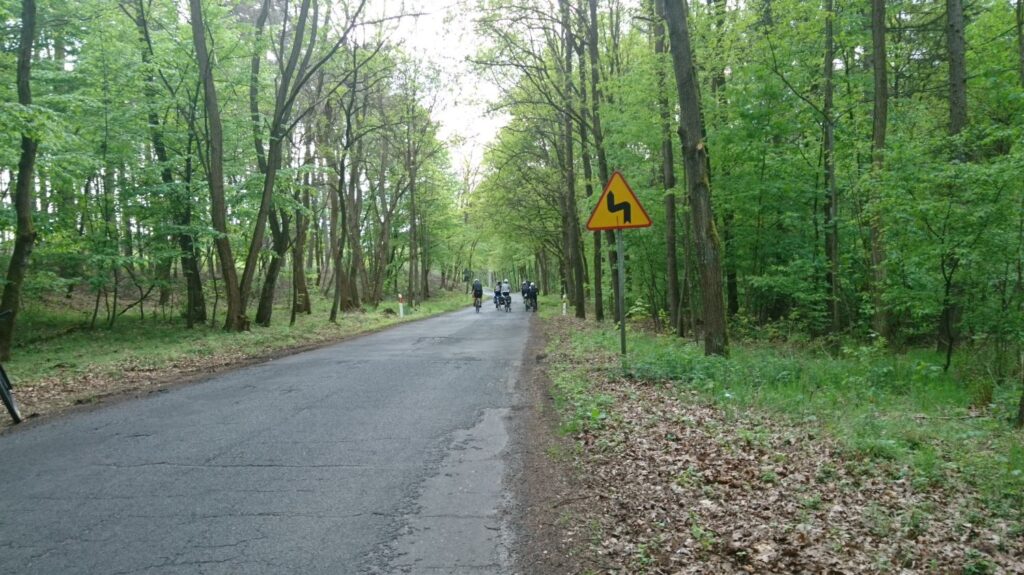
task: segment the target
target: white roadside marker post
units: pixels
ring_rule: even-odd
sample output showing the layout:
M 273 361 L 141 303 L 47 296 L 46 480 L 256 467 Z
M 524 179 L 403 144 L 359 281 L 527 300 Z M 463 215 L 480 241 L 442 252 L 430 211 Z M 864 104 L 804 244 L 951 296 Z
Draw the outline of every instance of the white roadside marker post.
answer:
M 404 317 L 404 302 L 402 294 L 399 293 L 398 295 L 399 313 L 399 317 L 402 318 Z

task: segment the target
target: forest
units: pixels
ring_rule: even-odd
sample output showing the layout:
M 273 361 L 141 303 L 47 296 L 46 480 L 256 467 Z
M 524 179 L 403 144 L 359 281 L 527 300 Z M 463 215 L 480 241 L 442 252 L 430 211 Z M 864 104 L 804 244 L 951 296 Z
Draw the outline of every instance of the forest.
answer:
M 504 255 L 536 270 L 547 288 L 563 286 L 577 317 L 646 319 L 655 329 L 703 342 L 707 354 L 728 355 L 730 339 L 813 343 L 836 353 L 852 343 L 899 353 L 929 347 L 941 355 L 940 367 L 984 380 L 981 404 L 990 401 L 992 386 L 1021 386 L 1024 367 L 1024 177 L 1024 3 L 1017 1 L 886 1 L 628 2 L 592 0 L 554 4 L 546 11 L 524 2 L 491 2 L 478 27 L 491 42 L 474 63 L 503 87 L 501 105 L 512 117 L 487 153 L 486 172 L 473 199 L 489 206 L 492 224 L 511 237 L 531 238 L 502 247 Z M 655 222 L 651 229 L 626 231 L 625 310 L 615 309 L 615 253 L 611 234 L 580 229 L 614 169 L 624 173 Z M 502 204 L 528 217 L 503 218 Z M 1024 422 L 1024 400 L 1017 421 Z
M 185 328 L 206 322 L 234 332 L 289 319 L 273 316 L 275 300 L 288 299 L 291 316 L 310 313 L 316 294 L 327 295 L 331 322 L 341 313 L 381 303 L 385 293 L 406 292 L 410 301 L 430 297 L 428 275 L 433 272 L 460 279 L 468 242 L 457 217 L 465 195 L 430 116 L 439 81 L 436 69 L 402 50 L 388 35 L 389 23 L 402 15 L 371 16 L 366 2 L 191 2 L 99 0 L 58 4 L 5 2 L 4 75 L 18 78 L 18 92 L 5 82 L 2 149 L 5 259 L 9 261 L 3 308 L 19 309 L 38 296 L 87 293 L 93 301 L 88 328 L 114 328 L 123 313 L 180 317 Z M 0 351 L 10 356 L 15 317 L 1 328 Z
M 0 244 L 6 270 L 2 306 L 15 314 L 0 321 L 0 357 L 10 358 L 31 334 L 18 328 L 19 318 L 73 299 L 83 311 L 75 320 L 88 330 L 116 330 L 125 316 L 243 333 L 329 308 L 328 322 L 402 294 L 416 302 L 443 290 L 463 291 L 470 276 L 536 278 L 546 294 L 564 294 L 577 316 L 612 322 L 625 318 L 702 342 L 707 354 L 728 356 L 731 340 L 814 342 L 832 351 L 856 341 L 895 353 L 930 347 L 943 355 L 942 368 L 979 374 L 994 387 L 1020 383 L 1024 367 L 1024 5 L 1021 0 L 837 0 L 807 1 L 493 0 L 457 4 L 472 15 L 479 50 L 469 60 L 478 78 L 501 88 L 490 109 L 508 119 L 485 151 L 482 165 L 455 165 L 434 117 L 443 85 L 441 69 L 404 48 L 393 24 L 415 13 L 382 11 L 366 0 L 188 0 L 85 0 L 56 4 L 8 0 L 0 4 L 4 26 L 0 71 L 4 75 L 0 149 Z M 626 232 L 625 305 L 617 310 L 617 259 L 610 232 L 588 233 L 582 224 L 614 170 L 624 173 L 655 222 L 650 229 Z
M 542 292 L 540 312 L 523 322 L 545 347 L 534 362 L 573 448 L 545 462 L 584 476 L 536 537 L 589 549 L 595 569 L 613 572 L 1020 572 L 1024 538 L 1024 0 L 257 0 L 0 0 L 0 274 L 0 355 L 30 416 L 97 401 L 107 394 L 209 377 L 209 373 L 336 341 L 406 319 L 468 307 L 470 281 L 536 281 Z M 613 232 L 587 230 L 589 216 L 616 172 L 625 176 L 653 225 L 624 231 L 621 254 Z M 461 117 L 466 124 L 500 126 L 467 155 L 466 138 L 446 126 L 453 101 L 489 92 L 481 117 Z M 407 40 L 433 34 L 418 18 L 440 10 L 449 28 L 433 41 L 459 58 L 460 74 Z M 505 334 L 481 313 L 479 338 Z M 618 325 L 630 334 L 630 355 L 618 356 Z M 456 42 L 473 46 L 463 59 Z

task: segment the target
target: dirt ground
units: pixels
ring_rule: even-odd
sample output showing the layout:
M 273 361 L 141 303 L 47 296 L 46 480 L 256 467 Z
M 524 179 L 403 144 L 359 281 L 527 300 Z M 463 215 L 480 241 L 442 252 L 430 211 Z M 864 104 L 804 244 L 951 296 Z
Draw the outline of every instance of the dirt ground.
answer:
M 789 422 L 752 410 L 724 411 L 686 388 L 623 377 L 615 354 L 593 354 L 579 359 L 565 347 L 554 349 L 546 362 L 576 365 L 591 382 L 593 393 L 610 398 L 606 423 L 574 435 L 566 460 L 544 461 L 538 453 L 534 481 L 549 474 L 557 494 L 538 499 L 529 521 L 547 541 L 528 542 L 527 549 L 567 554 L 572 560 L 535 573 L 662 574 L 666 575 L 743 573 L 846 574 L 1024 574 L 1024 541 L 1019 522 L 988 509 L 978 495 L 961 485 L 942 486 L 917 481 L 911 473 L 893 462 L 874 460 L 845 451 L 814 425 Z M 559 318 L 545 326 L 549 337 L 563 339 L 583 325 Z M 535 399 L 546 409 L 551 406 L 538 379 Z M 565 446 L 569 441 L 555 438 L 549 445 Z M 539 409 L 540 417 L 552 418 L 550 411 Z
M 547 357 L 545 352 L 546 342 L 540 322 L 531 323 L 530 343 L 526 352 L 522 374 L 527 404 L 521 415 L 522 464 L 513 486 L 520 506 L 516 517 L 517 531 L 516 573 L 524 575 L 565 575 L 584 572 L 594 567 L 586 556 L 585 529 L 580 520 L 587 497 L 581 497 L 573 467 L 575 444 L 571 438 L 558 432 L 559 420 L 550 392 L 551 382 L 544 368 Z

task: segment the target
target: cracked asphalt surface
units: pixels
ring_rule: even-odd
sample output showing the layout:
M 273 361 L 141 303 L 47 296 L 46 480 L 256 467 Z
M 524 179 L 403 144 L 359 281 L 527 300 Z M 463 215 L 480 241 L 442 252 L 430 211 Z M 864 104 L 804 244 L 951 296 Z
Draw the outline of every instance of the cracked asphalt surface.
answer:
M 478 314 L 471 308 L 222 375 L 206 381 L 26 426 L 0 437 L 0 573 L 41 574 L 338 574 L 385 573 L 498 575 L 512 572 L 514 535 L 510 471 L 515 465 L 515 409 L 523 406 L 518 382 L 530 319 L 518 298 L 510 314 L 487 305 Z

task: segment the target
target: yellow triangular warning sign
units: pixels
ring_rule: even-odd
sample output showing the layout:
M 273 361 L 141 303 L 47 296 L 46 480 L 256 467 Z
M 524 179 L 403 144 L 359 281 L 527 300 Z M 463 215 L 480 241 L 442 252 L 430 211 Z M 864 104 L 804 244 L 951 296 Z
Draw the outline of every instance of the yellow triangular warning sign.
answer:
M 610 179 L 591 215 L 587 224 L 587 229 L 592 231 L 648 227 L 652 225 L 652 221 L 621 173 L 616 170 Z

